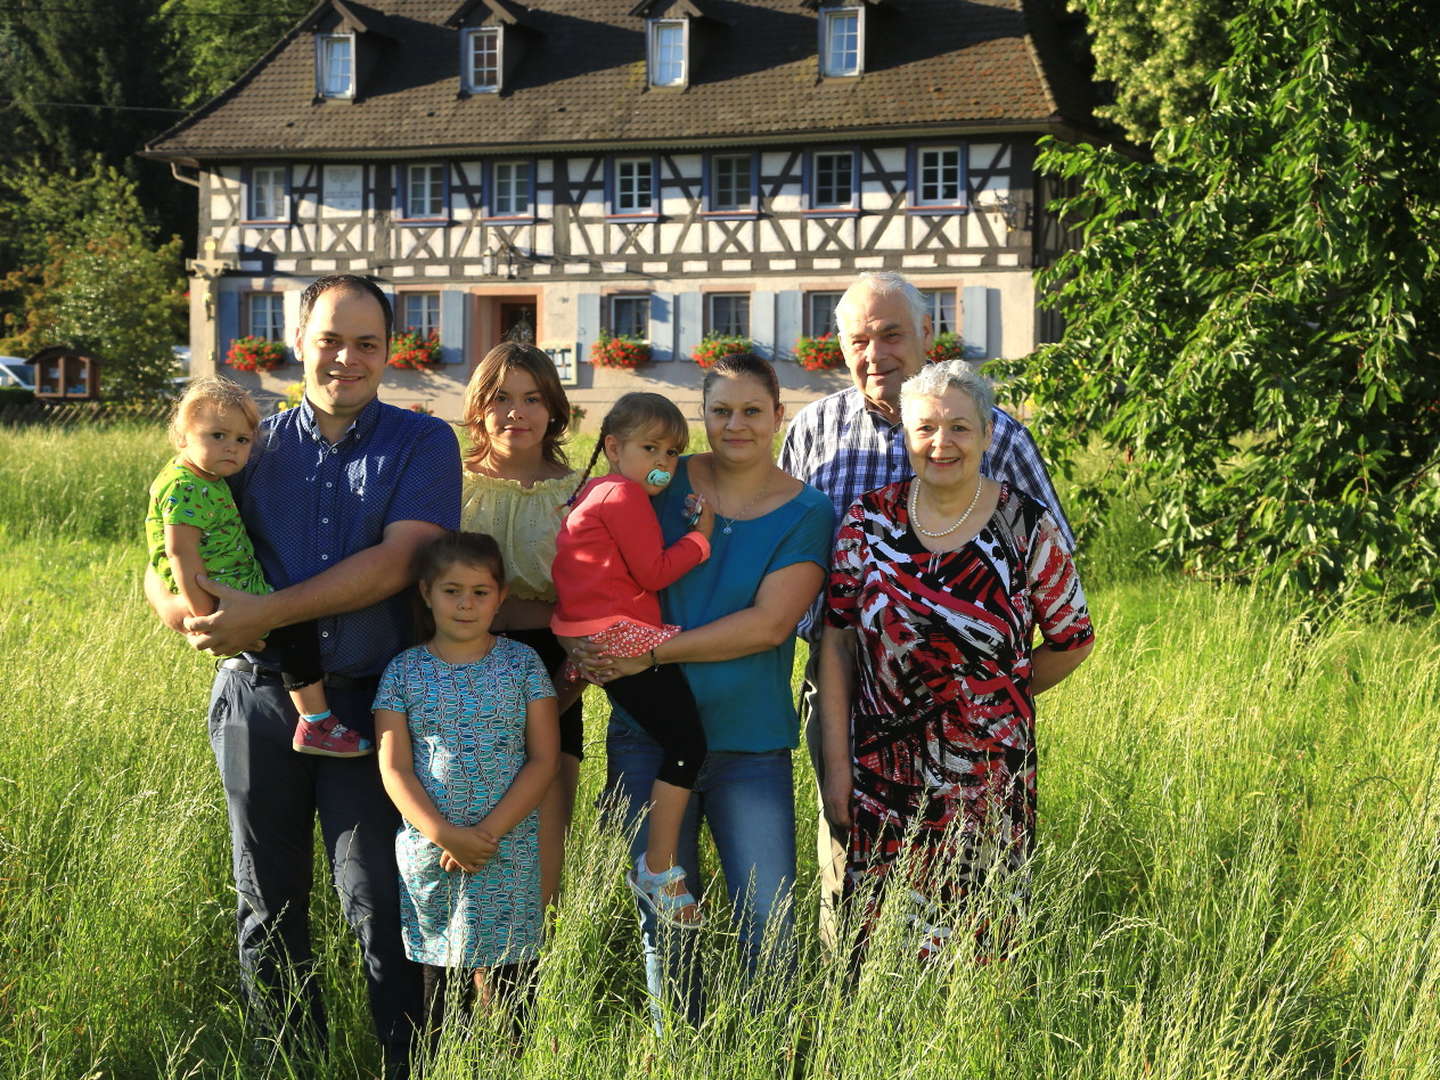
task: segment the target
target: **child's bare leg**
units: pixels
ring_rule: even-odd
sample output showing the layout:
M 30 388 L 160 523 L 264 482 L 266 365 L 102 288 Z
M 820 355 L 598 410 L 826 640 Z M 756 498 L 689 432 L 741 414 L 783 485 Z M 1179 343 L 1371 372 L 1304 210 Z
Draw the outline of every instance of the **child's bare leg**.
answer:
M 329 709 L 323 681 L 317 681 L 290 691 L 291 700 L 298 712 L 303 716 L 319 716 L 327 713 Z
M 474 970 L 475 998 L 478 1010 L 488 1016 L 509 1015 L 512 1037 L 519 1043 L 529 1022 L 535 988 L 535 961 L 528 961 Z
M 691 795 L 688 789 L 657 780 L 653 783 L 645 860 L 648 871 L 653 874 L 660 874 L 676 864 L 681 826 Z M 699 923 L 701 918 L 698 906 L 692 903 L 673 910 L 674 920 L 684 923 Z M 663 887 L 664 894 L 677 897 L 687 891 L 684 879 L 680 878 Z

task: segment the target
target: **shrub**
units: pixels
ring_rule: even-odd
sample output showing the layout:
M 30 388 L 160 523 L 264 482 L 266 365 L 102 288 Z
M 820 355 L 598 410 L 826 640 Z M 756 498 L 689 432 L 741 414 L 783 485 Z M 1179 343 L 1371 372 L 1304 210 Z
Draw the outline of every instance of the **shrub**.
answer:
M 844 366 L 844 357 L 838 340 L 833 333 L 825 333 L 818 336 L 803 336 L 795 342 L 794 350 L 797 361 L 805 370 L 816 371 L 838 370 Z
M 599 338 L 591 344 L 590 354 L 591 362 L 597 366 L 625 369 L 635 369 L 648 363 L 651 358 L 651 344 L 633 335 L 614 336 L 603 331 Z
M 747 337 L 731 335 L 707 334 L 692 352 L 692 358 L 702 369 L 711 367 L 724 356 L 751 352 L 754 343 Z
M 387 362 L 389 366 L 400 369 L 429 370 L 439 361 L 440 343 L 438 332 L 432 331 L 424 336 L 416 329 L 407 329 L 393 334 L 390 356 Z
M 245 371 L 267 371 L 272 370 L 284 364 L 288 357 L 288 350 L 282 342 L 251 336 L 243 336 L 233 340 L 226 356 L 226 362 L 236 370 Z

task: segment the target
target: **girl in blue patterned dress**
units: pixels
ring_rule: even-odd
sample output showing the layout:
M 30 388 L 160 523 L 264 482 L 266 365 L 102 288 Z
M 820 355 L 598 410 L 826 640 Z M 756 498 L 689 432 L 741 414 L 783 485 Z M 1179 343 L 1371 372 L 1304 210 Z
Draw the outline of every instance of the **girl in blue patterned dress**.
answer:
M 407 956 L 424 966 L 427 1010 L 432 1038 L 438 1037 L 448 985 L 465 982 L 464 1009 L 476 993 L 485 1008 L 529 985 L 541 933 L 537 808 L 558 768 L 559 738 L 555 691 L 543 663 L 530 647 L 491 633 L 490 624 L 505 595 L 503 562 L 496 542 L 486 534 L 450 533 L 426 545 L 417 556 L 418 587 L 431 637 L 393 659 L 382 677 L 374 704 L 380 767 L 385 788 L 406 821 L 395 840 L 401 880 L 402 926 Z M 523 994 L 510 1002 L 520 1014 L 525 1003 Z

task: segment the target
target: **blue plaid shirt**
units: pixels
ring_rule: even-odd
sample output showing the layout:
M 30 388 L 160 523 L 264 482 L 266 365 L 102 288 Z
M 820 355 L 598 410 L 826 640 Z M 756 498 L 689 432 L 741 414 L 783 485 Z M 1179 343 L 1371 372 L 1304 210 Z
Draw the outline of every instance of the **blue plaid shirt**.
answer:
M 266 419 L 247 467 L 230 482 L 241 515 L 268 580 L 277 589 L 302 581 L 381 541 L 385 526 L 398 521 L 425 521 L 451 530 L 458 527 L 460 499 L 460 459 L 455 435 L 443 421 L 372 400 L 333 446 L 320 435 L 309 401 Z M 406 590 L 361 610 L 318 618 L 317 622 L 325 671 L 355 677 L 378 675 L 393 656 L 410 644 L 410 590 Z M 273 657 L 251 659 L 275 665 Z
M 795 417 L 785 435 L 778 461 L 779 468 L 823 491 L 835 504 L 837 531 L 852 503 L 863 493 L 914 476 L 906 452 L 903 427 L 866 408 L 860 391 L 852 386 L 806 406 Z M 981 459 L 981 473 L 995 480 L 1008 481 L 1051 509 L 1068 544 L 1073 548 L 1074 538 L 1036 445 L 1025 426 L 998 407 L 994 410 L 991 447 Z M 800 623 L 799 635 L 812 643 L 818 640 L 823 623 L 821 611 L 826 593 L 824 589 Z

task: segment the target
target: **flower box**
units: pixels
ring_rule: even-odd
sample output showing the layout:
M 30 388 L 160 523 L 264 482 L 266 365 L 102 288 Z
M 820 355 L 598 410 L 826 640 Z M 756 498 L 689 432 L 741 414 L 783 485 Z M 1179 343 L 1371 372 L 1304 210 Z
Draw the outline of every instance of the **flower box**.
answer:
M 845 364 L 839 341 L 832 332 L 820 335 L 801 337 L 795 342 L 794 351 L 798 363 L 807 370 L 812 371 L 840 370 Z
M 701 368 L 710 368 L 724 356 L 751 352 L 754 346 L 750 338 L 730 335 L 707 335 L 692 351 L 691 357 Z
M 438 332 L 432 331 L 427 335 L 422 335 L 418 330 L 409 329 L 393 334 L 388 365 L 399 369 L 429 370 L 440 361 L 440 342 Z
M 948 331 L 936 335 L 930 348 L 927 352 L 927 358 L 930 362 L 935 363 L 964 358 L 965 354 L 964 345 L 958 334 Z
M 632 335 L 613 336 L 603 332 L 598 339 L 590 345 L 590 361 L 597 366 L 632 370 L 648 363 L 651 358 L 651 344 Z
M 270 371 L 284 364 L 288 358 L 288 350 L 282 342 L 251 336 L 243 336 L 233 339 L 226 355 L 226 362 L 235 369 L 241 371 Z

